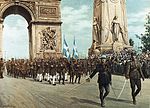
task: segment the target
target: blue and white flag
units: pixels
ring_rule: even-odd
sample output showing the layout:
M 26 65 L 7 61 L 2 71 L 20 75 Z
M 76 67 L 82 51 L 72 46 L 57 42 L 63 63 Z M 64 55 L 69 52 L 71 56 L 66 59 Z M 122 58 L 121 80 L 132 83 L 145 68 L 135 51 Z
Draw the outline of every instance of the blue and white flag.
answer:
M 64 36 L 63 49 L 63 56 L 66 57 L 70 62 L 70 57 L 69 48 L 67 43 L 65 39 L 65 38 Z
M 78 53 L 76 43 L 75 38 L 74 36 L 73 48 L 73 53 L 72 57 L 76 59 L 78 59 Z

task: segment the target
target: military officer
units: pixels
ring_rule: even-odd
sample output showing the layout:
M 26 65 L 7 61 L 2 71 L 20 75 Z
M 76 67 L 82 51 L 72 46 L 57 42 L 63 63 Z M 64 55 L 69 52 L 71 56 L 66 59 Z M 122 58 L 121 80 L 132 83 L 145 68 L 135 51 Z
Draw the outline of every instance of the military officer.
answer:
M 135 56 L 134 57 L 132 52 L 131 54 L 131 62 L 128 63 L 127 72 L 125 76 L 127 79 L 130 79 L 130 85 L 132 92 L 131 91 L 133 102 L 133 104 L 136 105 L 136 97 L 141 90 L 141 78 L 142 78 L 144 82 L 144 76 L 142 71 L 141 70 L 141 66 L 139 62 L 138 61 Z M 137 90 L 136 88 L 137 86 Z
M 98 82 L 99 86 L 100 96 L 101 107 L 105 107 L 105 102 L 104 101 L 105 97 L 109 94 L 110 90 L 110 88 L 109 84 L 111 84 L 111 73 L 108 72 L 110 71 L 108 71 L 106 66 L 108 65 L 105 64 L 106 60 L 106 56 L 105 55 L 101 57 L 101 60 L 97 61 L 96 70 L 95 68 L 92 74 L 91 74 L 87 80 L 87 81 L 91 81 L 89 80 L 92 79 L 94 75 L 98 72 L 99 73 L 98 76 Z

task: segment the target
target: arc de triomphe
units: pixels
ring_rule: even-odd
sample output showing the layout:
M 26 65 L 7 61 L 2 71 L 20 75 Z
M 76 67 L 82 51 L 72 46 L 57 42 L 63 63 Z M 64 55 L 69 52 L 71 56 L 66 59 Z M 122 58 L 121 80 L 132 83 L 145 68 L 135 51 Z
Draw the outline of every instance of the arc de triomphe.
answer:
M 61 14 L 60 6 L 61 0 L 0 0 L 0 55 L 2 58 L 2 52 L 3 28 L 3 22 L 6 17 L 11 14 L 18 14 L 24 17 L 28 23 L 29 39 L 29 50 L 30 58 L 43 57 L 43 55 L 44 53 L 44 56 L 57 55 L 61 56 L 61 39 Z

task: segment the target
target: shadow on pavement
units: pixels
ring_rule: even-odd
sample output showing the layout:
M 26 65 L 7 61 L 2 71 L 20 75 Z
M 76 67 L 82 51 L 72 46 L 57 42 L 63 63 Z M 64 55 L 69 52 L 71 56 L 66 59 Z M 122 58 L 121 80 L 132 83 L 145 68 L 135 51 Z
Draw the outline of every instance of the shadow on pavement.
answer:
M 127 103 L 131 103 L 133 102 L 129 100 L 119 99 L 114 98 L 110 97 L 105 98 L 108 100 L 120 102 Z
M 85 99 L 81 99 L 76 97 L 71 97 L 71 98 L 74 102 L 72 103 L 79 103 L 77 102 L 82 103 L 84 103 L 94 105 L 100 106 L 100 103 L 98 103 L 94 101 Z

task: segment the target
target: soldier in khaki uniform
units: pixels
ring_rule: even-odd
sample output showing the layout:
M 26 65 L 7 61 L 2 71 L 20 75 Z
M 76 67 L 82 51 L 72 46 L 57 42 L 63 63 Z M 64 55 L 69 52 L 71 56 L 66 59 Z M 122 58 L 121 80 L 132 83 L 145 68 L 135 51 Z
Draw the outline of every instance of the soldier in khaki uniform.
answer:
M 9 60 L 6 64 L 7 71 L 7 75 L 10 75 L 11 71 L 11 61 Z
M 67 63 L 67 67 L 69 72 L 70 78 L 70 82 L 68 82 L 74 84 L 74 75 L 75 75 L 74 71 L 74 67 L 73 64 L 74 66 L 73 61 L 68 61 Z
M 61 80 L 63 81 L 62 84 L 66 84 L 64 83 L 65 79 L 65 75 L 66 69 L 65 62 L 61 60 L 60 59 L 58 67 L 59 79 L 58 78 L 59 82 L 59 85 Z
M 21 61 L 21 67 L 20 65 L 22 77 L 24 80 L 26 76 L 26 67 L 27 65 L 24 59 L 22 60 Z
M 15 68 L 16 72 L 15 70 L 15 76 L 14 74 L 15 78 L 17 78 L 19 77 L 20 70 L 21 68 L 20 67 L 20 63 L 18 59 L 16 62 Z
M 15 61 L 13 57 L 11 60 L 11 76 L 14 76 L 15 70 Z
M 37 61 L 37 77 L 38 81 L 42 82 L 42 76 L 43 70 L 42 65 L 42 61 L 43 60 L 39 59 Z
M 33 65 L 33 61 L 31 59 L 29 62 L 29 72 L 31 76 L 29 77 L 33 78 L 34 69 Z
M 0 78 L 4 78 L 3 75 L 4 66 L 2 65 L 4 65 L 3 60 L 3 58 L 1 58 L 0 61 Z
M 80 81 L 82 73 L 82 68 L 84 68 L 80 66 L 82 65 L 81 62 L 77 61 L 74 65 L 74 69 L 76 77 L 75 79 L 75 83 L 76 83 L 78 78 L 78 84 L 80 84 Z
M 136 104 L 136 97 L 141 90 L 141 78 L 142 78 L 144 82 L 144 76 L 141 70 L 141 66 L 139 62 L 137 60 L 133 55 L 132 53 L 131 55 L 131 62 L 128 63 L 127 72 L 125 76 L 127 79 L 130 79 L 130 84 L 132 92 L 131 95 L 132 93 L 133 104 L 137 105 Z M 137 90 L 136 88 L 137 86 Z
M 36 80 L 37 76 L 37 61 L 38 60 L 34 59 L 33 64 L 33 79 Z
M 51 63 L 51 73 L 52 79 L 52 83 L 55 87 L 56 84 L 55 81 L 56 77 L 56 73 L 58 66 L 56 62 L 56 61 L 53 60 Z
M 44 80 L 47 81 L 48 81 L 49 73 L 49 65 L 48 61 L 49 63 L 48 59 L 45 59 L 44 62 L 44 75 L 43 73 L 44 77 Z

